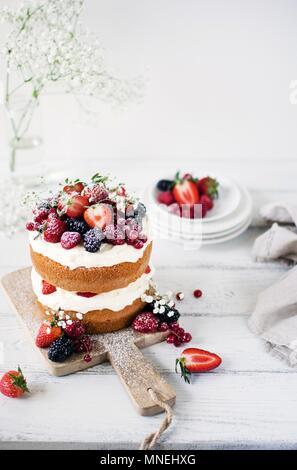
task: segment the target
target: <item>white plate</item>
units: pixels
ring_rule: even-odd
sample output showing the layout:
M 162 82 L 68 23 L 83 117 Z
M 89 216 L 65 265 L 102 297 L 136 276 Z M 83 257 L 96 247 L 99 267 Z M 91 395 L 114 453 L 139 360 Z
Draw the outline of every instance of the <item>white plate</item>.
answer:
M 221 243 L 228 241 L 242 234 L 249 226 L 252 220 L 251 215 L 244 223 L 234 230 L 227 234 L 223 235 L 217 237 L 209 238 L 202 237 L 202 239 L 192 239 L 182 238 L 179 236 L 174 236 L 172 233 L 169 237 L 160 231 L 159 232 L 162 239 L 167 239 L 174 242 L 185 245 L 185 247 L 189 248 L 197 246 L 198 247 L 203 245 L 207 245 Z
M 216 221 L 220 219 L 224 218 L 233 212 L 238 207 L 241 198 L 240 189 L 235 181 L 223 176 L 216 176 L 216 178 L 219 182 L 219 196 L 214 202 L 214 206 L 212 210 L 208 212 L 206 216 L 203 220 L 206 223 Z M 154 185 L 147 189 L 146 194 L 146 199 L 149 204 L 155 205 L 157 209 L 163 212 L 168 213 L 167 209 L 162 205 L 157 202 L 157 197 L 158 191 Z M 195 221 L 187 219 L 182 219 L 192 223 Z M 172 214 L 173 217 L 178 218 L 179 216 Z
M 252 212 L 252 201 L 250 195 L 244 187 L 239 187 L 241 198 L 240 203 L 233 213 L 215 222 L 204 224 L 204 219 L 196 219 L 195 221 L 178 217 L 164 212 L 164 209 L 160 215 L 159 210 L 151 212 L 151 218 L 152 222 L 155 227 L 160 227 L 163 232 L 169 232 L 180 236 L 183 235 L 190 239 L 201 238 L 201 234 L 203 231 L 204 238 L 219 235 L 219 236 L 227 234 L 236 229 L 246 221 L 250 216 Z M 153 206 L 153 210 L 156 206 L 156 205 Z

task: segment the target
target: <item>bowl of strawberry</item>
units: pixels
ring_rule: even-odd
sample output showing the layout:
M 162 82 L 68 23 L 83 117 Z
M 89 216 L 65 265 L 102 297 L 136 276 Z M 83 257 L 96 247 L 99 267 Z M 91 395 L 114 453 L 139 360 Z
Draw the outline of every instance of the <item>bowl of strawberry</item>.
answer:
M 219 184 L 217 180 L 210 176 L 206 176 L 199 178 L 189 173 L 182 174 L 178 171 L 172 179 L 162 179 L 158 181 L 154 189 L 154 199 L 160 206 L 166 209 L 169 213 L 182 218 L 189 219 L 202 219 L 207 217 L 214 207 L 219 196 Z

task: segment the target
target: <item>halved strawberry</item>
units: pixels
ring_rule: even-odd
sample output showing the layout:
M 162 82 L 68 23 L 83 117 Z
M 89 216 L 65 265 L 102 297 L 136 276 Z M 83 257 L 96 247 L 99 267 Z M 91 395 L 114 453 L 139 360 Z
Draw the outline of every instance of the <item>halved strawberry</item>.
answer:
M 215 354 L 208 351 L 196 348 L 186 348 L 182 353 L 180 358 L 176 359 L 176 364 L 175 369 L 177 373 L 178 366 L 180 367 L 181 377 L 183 377 L 186 382 L 190 384 L 190 377 L 191 373 L 206 372 L 211 370 L 217 367 L 221 364 L 222 360 L 219 356 Z
M 89 207 L 84 213 L 84 218 L 87 224 L 92 228 L 98 227 L 103 230 L 106 226 L 111 224 L 113 221 L 113 210 L 111 205 L 105 204 L 97 204 Z
M 84 184 L 82 182 L 78 182 L 73 184 L 68 184 L 63 187 L 63 191 L 68 194 L 70 194 L 74 192 L 81 193 L 84 188 Z
M 87 197 L 85 196 L 77 195 L 73 195 L 69 200 L 67 203 L 67 207 L 66 214 L 70 217 L 78 217 L 82 215 L 87 207 L 89 206 L 89 201 Z
M 188 204 L 193 205 L 199 203 L 199 194 L 196 182 L 193 180 L 186 178 L 187 179 L 180 178 L 179 173 L 177 173 L 175 177 L 175 182 L 173 190 L 173 195 L 177 203 L 182 204 Z

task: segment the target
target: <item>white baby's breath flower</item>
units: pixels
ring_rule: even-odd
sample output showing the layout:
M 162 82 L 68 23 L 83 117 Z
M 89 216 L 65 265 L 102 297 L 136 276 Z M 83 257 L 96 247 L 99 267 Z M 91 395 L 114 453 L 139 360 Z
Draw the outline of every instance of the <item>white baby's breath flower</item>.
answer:
M 83 317 L 83 315 L 81 313 L 77 313 L 76 316 L 80 321 Z

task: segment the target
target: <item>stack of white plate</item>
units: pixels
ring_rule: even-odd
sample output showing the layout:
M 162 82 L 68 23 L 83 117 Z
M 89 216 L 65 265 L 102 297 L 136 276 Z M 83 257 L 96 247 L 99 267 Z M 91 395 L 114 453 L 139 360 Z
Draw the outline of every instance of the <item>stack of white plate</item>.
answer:
M 247 229 L 251 222 L 252 216 L 252 200 L 246 188 L 231 179 L 217 175 L 216 178 L 219 182 L 219 197 L 215 199 L 213 209 L 208 212 L 205 218 L 201 219 L 200 218 L 194 219 L 182 218 L 177 215 L 169 213 L 167 207 L 158 203 L 156 198 L 157 192 L 155 186 L 148 188 L 145 197 L 146 203 L 150 213 L 150 217 L 155 238 L 159 238 L 182 242 L 210 244 L 220 243 L 234 238 L 240 235 Z

